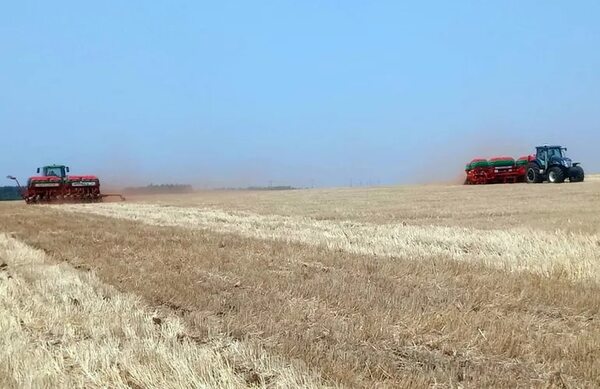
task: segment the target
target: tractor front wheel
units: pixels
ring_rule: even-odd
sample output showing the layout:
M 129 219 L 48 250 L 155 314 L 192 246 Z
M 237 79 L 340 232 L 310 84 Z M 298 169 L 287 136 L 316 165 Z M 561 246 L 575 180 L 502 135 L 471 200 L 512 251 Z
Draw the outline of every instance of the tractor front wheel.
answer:
M 537 164 L 533 163 L 528 165 L 525 179 L 527 183 L 541 183 L 543 180 L 543 178 L 539 172 L 539 167 Z
M 548 172 L 548 181 L 551 183 L 562 183 L 564 182 L 566 177 L 562 168 L 555 166 L 551 168 L 550 168 Z
M 584 169 L 579 166 L 575 166 L 570 169 L 569 174 L 569 178 L 570 182 L 583 182 L 584 180 Z

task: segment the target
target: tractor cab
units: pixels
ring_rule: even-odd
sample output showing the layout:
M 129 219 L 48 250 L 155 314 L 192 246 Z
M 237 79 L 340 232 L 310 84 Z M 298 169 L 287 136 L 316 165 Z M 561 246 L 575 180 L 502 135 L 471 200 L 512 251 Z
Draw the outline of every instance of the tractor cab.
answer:
M 40 174 L 45 177 L 51 177 L 66 178 L 69 171 L 69 167 L 62 165 L 48 165 L 50 166 L 45 166 L 37 169 L 37 173 Z
M 567 168 L 572 168 L 572 160 L 566 157 L 566 153 L 567 149 L 561 146 L 537 146 L 536 149 L 536 158 L 539 164 L 542 169 L 548 169 L 553 166 L 559 166 Z

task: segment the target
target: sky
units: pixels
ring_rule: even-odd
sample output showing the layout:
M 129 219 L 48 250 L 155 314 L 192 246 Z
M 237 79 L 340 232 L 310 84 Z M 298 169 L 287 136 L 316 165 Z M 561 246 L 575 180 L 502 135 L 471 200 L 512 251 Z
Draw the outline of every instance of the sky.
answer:
M 462 178 L 464 165 L 474 157 L 527 155 L 539 144 L 550 143 L 567 145 L 571 157 L 590 171 L 600 172 L 600 33 L 600 1 L 326 1 L 279 1 L 108 1 L 0 2 L 0 165 L 4 171 L 0 184 L 9 184 L 3 175 L 14 174 L 25 180 L 39 166 L 54 163 L 70 165 L 72 173 L 97 174 L 105 182 L 117 184 L 190 183 L 198 187 L 262 185 L 326 186 L 388 185 Z

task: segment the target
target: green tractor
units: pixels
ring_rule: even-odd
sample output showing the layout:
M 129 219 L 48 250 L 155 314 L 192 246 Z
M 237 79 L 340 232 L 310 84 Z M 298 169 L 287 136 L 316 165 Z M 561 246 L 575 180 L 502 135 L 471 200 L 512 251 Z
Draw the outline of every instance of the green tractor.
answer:
M 584 182 L 584 171 L 579 163 L 573 163 L 571 159 L 566 156 L 567 148 L 560 146 L 551 146 L 545 145 L 536 147 L 536 155 L 529 156 L 525 179 L 527 183 L 541 183 L 545 181 L 552 183 L 563 183 L 567 178 L 571 182 Z

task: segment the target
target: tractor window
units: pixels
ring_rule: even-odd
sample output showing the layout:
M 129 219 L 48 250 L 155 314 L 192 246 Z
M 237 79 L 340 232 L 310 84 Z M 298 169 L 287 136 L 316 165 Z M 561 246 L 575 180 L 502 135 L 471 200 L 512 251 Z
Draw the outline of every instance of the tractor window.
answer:
M 562 153 L 560 149 L 549 149 L 548 152 L 548 158 L 551 159 L 554 157 L 562 158 Z
M 537 158 L 543 163 L 545 163 L 547 157 L 547 153 L 546 150 L 539 150 L 537 154 Z
M 64 176 L 63 169 L 64 168 L 58 167 L 48 167 L 46 170 L 46 176 L 51 176 L 62 177 Z

